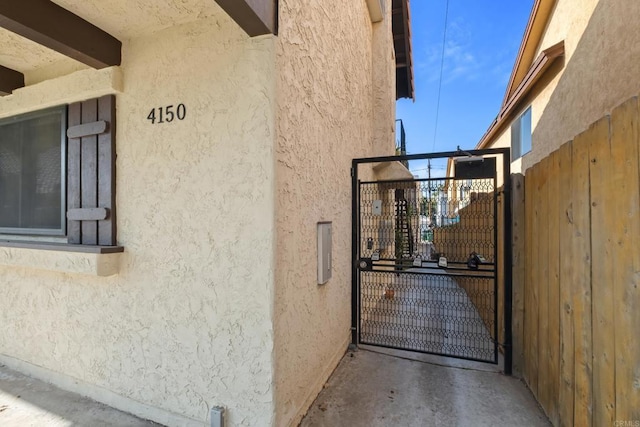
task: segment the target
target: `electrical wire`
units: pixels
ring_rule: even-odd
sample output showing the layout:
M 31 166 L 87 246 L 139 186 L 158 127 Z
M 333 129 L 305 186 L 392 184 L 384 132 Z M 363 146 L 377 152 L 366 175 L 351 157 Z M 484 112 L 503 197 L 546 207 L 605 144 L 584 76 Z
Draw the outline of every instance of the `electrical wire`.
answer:
M 443 75 L 444 64 L 446 45 L 447 30 L 448 26 L 449 4 L 449 0 L 446 0 L 446 4 L 444 26 L 442 48 L 441 62 L 440 69 L 440 74 L 438 86 L 438 91 L 436 109 L 436 114 L 434 130 L 434 135 L 432 148 L 432 152 L 435 151 L 435 147 L 438 127 L 440 107 L 441 94 Z

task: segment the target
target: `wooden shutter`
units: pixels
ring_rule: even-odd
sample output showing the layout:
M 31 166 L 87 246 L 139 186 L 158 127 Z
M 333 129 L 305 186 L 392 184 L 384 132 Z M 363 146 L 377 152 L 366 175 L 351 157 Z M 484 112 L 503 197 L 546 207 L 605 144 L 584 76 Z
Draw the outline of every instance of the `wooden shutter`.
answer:
M 68 242 L 72 244 L 116 246 L 115 172 L 115 96 L 108 95 L 103 97 L 71 104 L 68 109 L 68 126 L 67 135 L 68 139 L 67 158 L 67 230 Z

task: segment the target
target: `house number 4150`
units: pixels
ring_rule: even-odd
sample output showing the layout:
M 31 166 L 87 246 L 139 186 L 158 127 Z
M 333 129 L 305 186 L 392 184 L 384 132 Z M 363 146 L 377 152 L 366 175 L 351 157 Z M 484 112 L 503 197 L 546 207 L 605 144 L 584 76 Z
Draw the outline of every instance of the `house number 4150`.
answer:
M 152 124 L 156 124 L 169 123 L 175 120 L 184 120 L 186 116 L 186 109 L 185 105 L 181 103 L 176 106 L 172 105 L 167 106 L 163 107 L 153 108 L 147 117 L 147 119 L 151 121 Z

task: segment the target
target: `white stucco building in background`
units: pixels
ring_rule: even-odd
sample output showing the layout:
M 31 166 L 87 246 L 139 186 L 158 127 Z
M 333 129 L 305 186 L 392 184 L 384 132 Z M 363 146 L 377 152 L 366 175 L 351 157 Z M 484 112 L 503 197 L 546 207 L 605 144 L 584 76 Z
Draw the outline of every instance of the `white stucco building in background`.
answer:
M 167 425 L 207 425 L 211 406 L 224 406 L 229 426 L 296 426 L 345 351 L 350 337 L 350 170 L 351 158 L 394 154 L 395 97 L 413 97 L 408 1 L 250 0 L 105 0 L 33 1 L 1 4 L 0 103 L 0 192 L 0 363 L 139 416 Z M 333 228 L 332 277 L 327 284 L 317 285 L 316 225 L 329 220 Z M 45 179 L 43 172 L 60 170 Z

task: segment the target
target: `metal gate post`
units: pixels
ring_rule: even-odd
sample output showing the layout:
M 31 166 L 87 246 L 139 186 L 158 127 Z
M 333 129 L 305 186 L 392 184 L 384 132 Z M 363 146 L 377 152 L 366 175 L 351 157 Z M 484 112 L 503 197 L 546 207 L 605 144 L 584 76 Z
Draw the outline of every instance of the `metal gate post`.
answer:
M 358 341 L 359 298 L 358 277 L 358 271 L 357 262 L 358 254 L 359 214 L 358 163 L 353 159 L 351 168 L 352 186 L 352 303 L 351 326 L 351 344 L 357 346 Z

